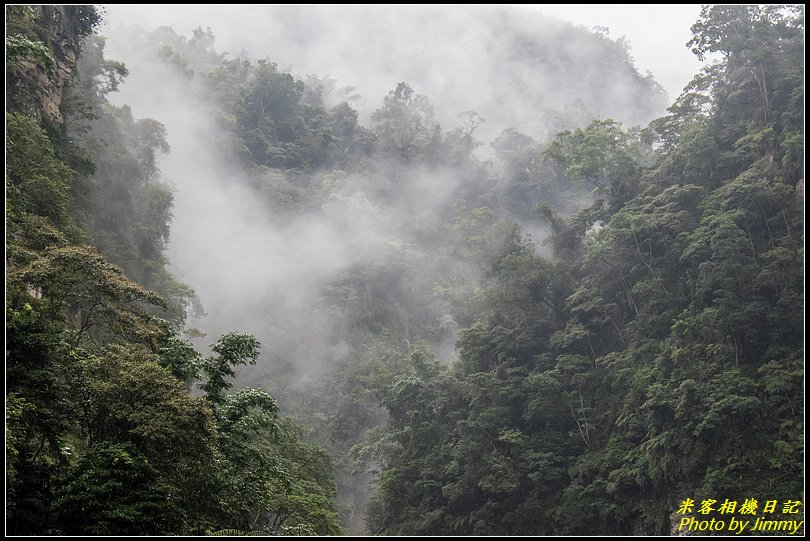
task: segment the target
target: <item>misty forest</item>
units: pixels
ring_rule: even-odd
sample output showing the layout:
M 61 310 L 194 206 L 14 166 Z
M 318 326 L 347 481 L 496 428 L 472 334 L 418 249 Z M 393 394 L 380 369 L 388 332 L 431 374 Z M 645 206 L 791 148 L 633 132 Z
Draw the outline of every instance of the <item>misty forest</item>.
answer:
M 254 21 L 255 48 L 225 52 L 204 22 L 188 33 L 170 27 L 104 26 L 115 7 L 15 5 L 6 9 L 6 532 L 29 535 L 301 535 L 672 534 L 682 517 L 739 518 L 759 500 L 750 518 L 803 519 L 804 437 L 804 6 L 703 6 L 686 45 L 704 64 L 680 95 L 671 99 L 651 74 L 637 70 L 627 41 L 519 8 L 233 6 L 233 18 Z M 344 59 L 313 74 L 316 57 Z

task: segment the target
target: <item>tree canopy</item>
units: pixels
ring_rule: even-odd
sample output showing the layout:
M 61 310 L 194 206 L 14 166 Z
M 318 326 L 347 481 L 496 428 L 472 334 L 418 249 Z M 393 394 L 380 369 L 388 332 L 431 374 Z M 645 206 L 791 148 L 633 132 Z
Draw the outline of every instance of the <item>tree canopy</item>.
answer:
M 167 27 L 143 33 L 131 45 L 205 116 L 206 133 L 194 133 L 214 155 L 183 158 L 224 167 L 219 186 L 246 217 L 252 260 L 233 259 L 227 265 L 250 267 L 257 281 L 225 289 L 234 299 L 203 308 L 193 289 L 169 270 L 176 187 L 161 172 L 178 139 L 159 119 L 137 118 L 134 107 L 113 105 L 108 97 L 125 85 L 131 68 L 106 56 L 99 9 L 91 6 L 7 6 L 6 215 L 6 505 L 8 534 L 19 535 L 337 535 L 348 532 L 393 535 L 665 535 L 677 533 L 680 519 L 745 515 L 735 504 L 762 502 L 758 518 L 776 521 L 803 517 L 804 389 L 804 12 L 803 6 L 703 6 L 688 46 L 706 64 L 662 117 L 640 127 L 593 115 L 579 97 L 557 110 L 518 112 L 543 120 L 544 130 L 508 128 L 485 144 L 482 131 L 492 124 L 464 104 L 449 116 L 416 85 L 397 79 L 365 110 L 352 89 L 327 76 L 298 77 L 266 57 L 218 53 L 213 31 L 198 26 L 188 38 Z M 613 70 L 636 82 L 627 89 L 642 118 L 660 96 L 655 82 L 636 73 L 625 42 L 589 32 L 600 70 L 573 65 L 568 43 L 554 55 L 545 41 L 493 14 L 500 45 L 516 60 L 505 83 L 536 75 L 522 61 L 553 63 L 552 73 L 578 78 L 599 111 L 606 95 L 594 81 Z M 216 330 L 210 338 L 190 326 L 198 321 Z M 716 510 L 687 512 L 689 499 Z M 213 269 L 216 280 L 235 280 L 226 269 Z M 210 252 L 226 248 L 207 238 Z

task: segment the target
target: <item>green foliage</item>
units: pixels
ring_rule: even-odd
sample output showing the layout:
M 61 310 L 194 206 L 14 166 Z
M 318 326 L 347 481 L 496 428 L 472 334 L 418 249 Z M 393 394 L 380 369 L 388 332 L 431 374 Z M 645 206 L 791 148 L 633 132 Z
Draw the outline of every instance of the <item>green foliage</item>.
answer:
M 94 449 L 83 457 L 77 466 L 74 474 L 69 477 L 64 492 L 55 504 L 56 511 L 65 517 L 60 525 L 65 530 L 87 535 L 105 535 L 112 531 L 123 535 L 147 535 L 176 530 L 176 508 L 166 504 L 169 488 L 156 483 L 154 471 L 143 456 L 138 456 L 130 446 L 120 445 L 110 445 Z
M 69 228 L 72 224 L 70 194 L 76 173 L 55 157 L 53 146 L 46 133 L 32 120 L 25 116 L 13 113 L 6 113 L 6 143 L 7 149 L 6 180 L 8 203 L 8 212 L 12 215 L 25 213 L 39 215 L 47 218 L 58 227 Z
M 606 197 L 613 208 L 617 208 L 637 194 L 639 190 L 640 155 L 628 133 L 621 130 L 620 124 L 612 120 L 603 121 L 595 120 L 585 130 L 579 128 L 572 132 L 568 131 L 559 133 L 545 151 L 545 155 L 559 163 L 564 169 L 567 176 L 575 183 L 587 182 L 594 186 L 596 195 Z
M 27 6 L 6 6 L 6 44 L 7 112 L 23 113 L 42 120 L 51 127 L 60 123 L 62 119 L 58 110 L 63 90 L 75 65 L 75 60 L 81 49 L 84 38 L 100 23 L 100 14 L 95 6 L 53 6 L 49 5 Z
M 227 380 L 235 376 L 234 367 L 241 365 L 255 364 L 259 354 L 260 343 L 251 336 L 233 332 L 225 335 L 210 347 L 216 353 L 216 357 L 209 357 L 203 364 L 202 369 L 208 380 L 200 386 L 210 400 L 215 403 L 221 403 L 224 399 L 224 392 L 232 387 L 232 383 Z
M 781 6 L 705 6 L 691 43 L 698 55 L 721 51 L 723 60 L 699 76 L 664 117 L 640 134 L 624 132 L 615 121 L 602 121 L 557 135 L 544 152 L 572 181 L 591 183 L 600 202 L 567 218 L 543 200 L 535 208 L 551 226 L 557 265 L 525 254 L 509 254 L 492 270 L 491 285 L 470 300 L 474 324 L 460 332 L 459 359 L 448 374 L 405 374 L 390 384 L 381 402 L 390 412 L 392 445 L 383 445 L 387 437 L 375 435 L 382 468 L 379 494 L 368 514 L 372 532 L 391 534 L 670 534 L 673 503 L 684 498 L 793 498 L 801 493 L 803 415 L 800 409 L 803 348 L 801 243 L 803 186 L 796 187 L 803 133 L 794 120 L 804 105 L 787 97 L 802 95 L 803 11 Z M 512 178 L 531 178 L 537 149 L 527 137 L 508 131 L 494 145 L 512 164 Z M 459 230 L 495 219 L 490 209 L 477 209 L 458 219 Z M 656 156 L 644 147 L 652 134 L 656 141 Z
M 378 134 L 383 153 L 390 154 L 406 161 L 424 153 L 431 142 L 436 127 L 433 120 L 433 110 L 426 96 L 416 94 L 407 83 L 401 82 L 384 99 L 382 108 L 374 112 L 371 117 Z
M 73 20 L 73 30 L 80 40 L 94 33 L 98 28 L 102 21 L 102 8 L 90 5 L 80 5 L 75 7 L 75 14 Z
M 216 355 L 204 360 L 179 330 L 191 292 L 168 275 L 164 253 L 173 195 L 158 177 L 156 153 L 168 151 L 164 126 L 153 120 L 134 120 L 128 108 L 113 108 L 105 99 L 127 73 L 123 64 L 104 59 L 102 39 L 89 38 L 80 73 L 62 98 L 63 123 L 51 121 L 44 130 L 34 119 L 38 111 L 21 114 L 20 85 L 11 84 L 13 102 L 7 115 L 7 304 L 6 308 L 7 440 L 7 528 L 11 534 L 126 535 L 198 534 L 235 526 L 264 533 L 341 534 L 335 503 L 331 460 L 325 452 L 304 442 L 300 431 L 280 416 L 276 401 L 263 390 L 240 389 L 228 396 L 235 367 L 257 361 L 259 344 L 253 337 L 233 332 L 211 346 Z M 7 9 L 12 34 L 6 39 L 9 69 L 33 59 L 52 71 L 56 47 L 78 47 L 100 22 L 97 10 L 89 6 L 12 6 Z M 207 376 L 208 398 L 195 398 L 188 391 L 201 369 Z M 46 82 L 30 79 L 35 97 L 63 90 L 43 87 Z M 194 43 L 210 48 L 210 33 L 195 32 Z M 169 294 L 169 303 L 151 288 Z M 59 69 L 73 70 L 68 62 Z
M 114 108 L 107 103 L 103 95 L 114 89 L 126 69 L 104 60 L 101 45 L 94 40 L 87 43 L 87 52 L 82 58 L 80 75 L 73 90 L 81 96 L 67 103 L 66 125 L 57 137 L 70 141 L 64 152 L 67 160 L 91 160 L 93 167 L 81 174 L 73 192 L 76 203 L 75 220 L 88 232 L 94 245 L 109 259 L 123 268 L 128 277 L 163 295 L 169 303 L 168 319 L 182 323 L 193 292 L 168 274 L 165 268 L 167 262 L 164 252 L 169 236 L 173 195 L 169 186 L 159 177 L 157 154 L 168 152 L 165 127 L 151 119 L 134 120 L 128 107 Z M 76 148 L 77 143 L 84 145 L 91 150 L 84 157 Z
M 160 357 L 161 364 L 169 367 L 173 375 L 178 379 L 188 385 L 198 378 L 200 369 L 203 362 L 203 357 L 194 347 L 189 341 L 180 337 L 175 334 L 170 334 L 162 343 L 157 353 Z
M 80 438 L 69 451 L 81 459 L 72 465 L 55 507 L 62 529 L 86 533 L 133 532 L 142 534 L 185 531 L 204 520 L 199 514 L 214 503 L 210 496 L 204 497 L 205 492 L 215 490 L 211 472 L 206 471 L 217 453 L 214 445 L 215 430 L 210 412 L 203 401 L 190 396 L 181 382 L 157 364 L 156 359 L 130 347 L 111 347 L 96 355 L 89 355 L 79 361 L 75 382 L 81 390 L 74 399 L 80 407 Z
M 302 81 L 296 81 L 289 73 L 281 72 L 275 64 L 262 59 L 254 65 L 243 59 L 222 62 L 206 74 L 208 92 L 221 111 L 223 126 L 233 131 L 233 138 L 228 142 L 250 167 L 260 166 L 283 170 L 311 170 L 328 166 L 345 166 L 369 151 L 374 135 L 357 125 L 357 113 L 346 103 L 340 103 L 329 110 L 325 109 L 319 98 L 307 97 L 307 89 Z
M 264 536 L 268 533 L 260 530 L 250 532 L 231 528 L 219 530 L 209 534 L 212 536 Z
M 528 247 L 521 235 L 519 226 L 513 222 L 503 221 L 496 222 L 495 213 L 489 208 L 483 207 L 467 210 L 465 201 L 457 203 L 456 216 L 452 226 L 457 249 L 464 261 L 475 265 L 481 278 L 481 284 L 485 286 L 498 273 L 505 258 L 510 255 L 524 254 L 528 252 Z
M 254 363 L 258 359 L 260 343 L 251 336 L 239 333 L 228 333 L 210 347 L 217 355 L 203 361 L 202 368 L 209 380 L 200 386 L 212 407 L 218 430 L 218 455 L 216 476 L 220 484 L 218 509 L 213 513 L 218 524 L 226 524 L 240 529 L 274 533 L 308 535 L 332 535 L 342 533 L 334 500 L 334 483 L 331 476 L 331 460 L 324 451 L 303 441 L 298 427 L 288 420 L 280 418 L 278 404 L 267 392 L 259 389 L 241 388 L 228 395 L 223 392 L 233 386 L 229 379 L 235 375 L 233 367 Z
M 435 124 L 430 101 L 403 82 L 386 96 L 366 130 L 347 101 L 327 108 L 341 92 L 330 78 L 298 80 L 268 60 L 226 59 L 215 51 L 212 31 L 196 28 L 190 40 L 162 28 L 147 37 L 154 58 L 181 76 L 218 113 L 218 141 L 243 160 L 250 186 L 280 224 L 319 212 L 347 230 L 368 217 L 384 232 L 360 240 L 364 254 L 323 285 L 312 318 L 329 346 L 306 355 L 324 359 L 316 381 L 302 390 L 291 370 L 276 370 L 267 388 L 233 388 L 238 370 L 260 360 L 260 342 L 248 334 L 228 333 L 201 355 L 179 329 L 193 294 L 164 269 L 173 194 L 158 172 L 158 154 L 169 151 L 164 126 L 106 102 L 128 72 L 123 64 L 105 59 L 103 39 L 90 35 L 99 21 L 95 8 L 10 6 L 7 47 L 12 102 L 7 118 L 7 524 L 11 534 L 160 535 L 337 535 L 357 526 L 366 481 L 378 486 L 366 516 L 372 533 L 446 535 L 669 534 L 674 502 L 687 497 L 800 499 L 803 468 L 803 265 L 803 9 L 783 6 L 706 6 L 690 43 L 699 57 L 719 53 L 722 58 L 697 76 L 665 116 L 643 131 L 625 130 L 614 120 L 589 121 L 582 103 L 557 119 L 564 130 L 546 144 L 509 128 L 492 143 L 496 156 L 490 164 L 476 159 L 478 114 L 469 110 L 447 135 Z M 78 70 L 60 102 L 64 123 L 42 129 L 19 96 L 20 65 L 53 66 L 56 29 L 85 48 Z M 537 227 L 538 215 L 550 228 L 554 259 L 545 259 L 520 226 Z M 280 342 L 264 355 L 285 367 L 287 351 L 301 351 Z M 531 39 L 507 44 L 521 54 L 533 53 Z M 412 221 L 391 217 L 390 209 L 406 208 Z M 40 96 L 48 78 L 28 81 Z M 300 424 L 282 416 L 293 405 Z M 196 382 L 204 397 L 189 393 Z
M 56 67 L 56 63 L 52 53 L 42 42 L 35 42 L 23 36 L 6 36 L 5 46 L 6 48 L 6 62 L 12 65 L 18 64 L 22 61 L 31 59 L 42 66 L 49 77 L 53 77 Z
M 342 533 L 334 500 L 334 483 L 331 477 L 331 460 L 324 451 L 302 441 L 299 429 L 288 420 L 279 418 L 276 402 L 266 392 L 256 389 L 240 389 L 214 408 L 219 422 L 221 458 L 217 463 L 219 476 L 225 483 L 220 496 L 224 522 L 251 530 L 285 534 L 331 535 Z
M 37 254 L 23 266 L 12 270 L 9 274 L 9 281 L 15 289 L 22 290 L 26 287 L 41 299 L 37 306 L 53 318 L 66 317 L 66 322 L 73 333 L 72 341 L 76 344 L 86 338 L 98 338 L 98 333 L 103 332 L 118 337 L 148 344 L 161 332 L 155 326 L 151 317 L 142 310 L 143 303 L 163 305 L 162 299 L 125 278 L 120 269 L 112 265 L 92 249 L 74 246 L 52 246 Z

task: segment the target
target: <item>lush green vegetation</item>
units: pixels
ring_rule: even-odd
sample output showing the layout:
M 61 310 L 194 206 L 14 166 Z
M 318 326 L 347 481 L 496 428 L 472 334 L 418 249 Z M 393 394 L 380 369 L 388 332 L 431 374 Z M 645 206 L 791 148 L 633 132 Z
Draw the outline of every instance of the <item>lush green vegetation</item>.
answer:
M 312 339 L 330 346 L 317 376 L 302 377 L 297 337 L 273 343 L 233 331 L 217 339 L 208 357 L 195 349 L 185 325 L 195 294 L 166 270 L 173 195 L 157 168 L 159 154 L 169 152 L 165 127 L 106 100 L 127 74 L 127 67 L 104 57 L 104 40 L 93 33 L 99 15 L 88 7 L 8 7 L 7 68 L 7 523 L 10 534 L 179 534 L 220 533 L 340 534 L 365 515 L 369 532 L 389 534 L 669 534 L 677 503 L 684 499 L 803 499 L 804 9 L 780 6 L 705 6 L 689 44 L 698 56 L 717 55 L 659 120 L 629 131 L 613 119 L 591 119 L 544 142 L 508 128 L 492 144 L 492 161 L 477 158 L 479 114 L 469 110 L 447 131 L 435 122 L 431 100 L 404 82 L 395 85 L 364 127 L 349 102 L 327 105 L 336 91 L 330 79 L 297 80 L 268 60 L 228 59 L 215 51 L 212 32 L 197 28 L 190 39 L 160 28 L 139 45 L 179 77 L 217 122 L 212 138 L 232 155 L 246 185 L 277 225 L 312 214 L 352 232 L 352 220 L 375 219 L 364 253 L 319 285 L 311 305 Z M 47 86 L 61 67 L 75 72 L 60 94 L 58 119 L 43 104 L 57 92 Z M 72 67 L 56 36 L 68 36 L 83 53 Z M 524 233 L 527 227 L 549 232 L 545 247 Z M 580 113 L 562 111 L 561 125 L 577 125 Z M 653 99 L 649 81 L 639 79 L 638 94 Z M 244 370 L 252 387 L 234 388 Z
M 662 119 L 657 120 L 636 140 L 613 123 L 597 121 L 586 128 L 558 134 L 545 153 L 563 167 L 570 180 L 593 184 L 598 200 L 589 208 L 556 223 L 553 239 L 557 263 L 529 255 L 511 254 L 500 260 L 496 285 L 485 292 L 478 322 L 461 332 L 458 363 L 446 368 L 422 359 L 387 388 L 382 401 L 390 413 L 392 446 L 385 447 L 379 501 L 369 521 L 374 532 L 432 534 L 669 533 L 675 502 L 686 498 L 732 500 L 748 495 L 780 500 L 801 498 L 803 441 L 803 264 L 803 13 L 776 7 L 705 7 L 691 43 L 698 55 L 719 51 L 723 60 L 702 72 Z M 648 164 L 637 145 L 646 139 L 656 151 Z M 598 219 L 605 225 L 596 232 L 587 230 Z
M 251 336 L 231 332 L 215 342 L 210 358 L 198 353 L 181 331 L 191 290 L 173 279 L 165 269 L 164 247 L 169 233 L 172 194 L 157 174 L 155 152 L 168 151 L 159 122 L 133 119 L 129 109 L 113 107 L 104 98 L 127 72 L 123 65 L 103 59 L 101 40 L 88 36 L 80 69 L 61 97 L 62 123 L 48 118 L 41 108 L 48 93 L 31 93 L 31 80 L 24 70 L 41 65 L 52 79 L 56 58 L 64 59 L 59 69 L 75 69 L 57 47 L 78 47 L 91 29 L 76 22 L 97 20 L 96 12 L 86 7 L 41 8 L 9 7 L 6 14 L 15 33 L 6 38 L 10 107 L 6 112 L 7 268 L 6 345 L 7 529 L 14 534 L 130 535 L 207 533 L 229 528 L 277 533 L 340 534 L 331 459 L 326 452 L 303 441 L 300 427 L 280 414 L 275 400 L 261 389 L 241 388 L 230 393 L 235 367 L 257 361 L 260 343 Z M 202 396 L 188 392 L 200 376 Z M 66 44 L 53 39 L 55 35 L 72 39 Z

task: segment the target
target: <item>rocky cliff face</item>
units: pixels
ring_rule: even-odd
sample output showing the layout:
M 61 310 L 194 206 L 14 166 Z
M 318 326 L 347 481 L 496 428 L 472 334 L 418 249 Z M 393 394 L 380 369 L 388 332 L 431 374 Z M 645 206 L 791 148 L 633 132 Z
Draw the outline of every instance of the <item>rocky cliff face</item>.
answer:
M 12 19 L 8 26 L 30 39 L 42 42 L 51 52 L 55 61 L 55 69 L 50 73 L 41 62 L 33 58 L 24 58 L 7 67 L 7 92 L 11 105 L 10 109 L 23 111 L 41 120 L 58 124 L 62 122 L 60 108 L 64 89 L 69 82 L 76 66 L 82 37 L 87 34 L 82 30 L 89 24 L 84 20 L 88 14 L 86 6 L 24 6 L 12 16 L 7 10 L 7 18 Z

